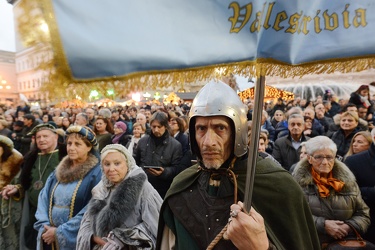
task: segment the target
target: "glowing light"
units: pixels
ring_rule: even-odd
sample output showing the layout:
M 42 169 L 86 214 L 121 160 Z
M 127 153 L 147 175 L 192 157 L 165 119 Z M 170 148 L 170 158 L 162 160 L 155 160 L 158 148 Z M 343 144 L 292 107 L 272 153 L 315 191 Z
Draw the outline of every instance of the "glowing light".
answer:
M 94 90 L 93 89 L 90 93 L 89 98 L 94 98 L 98 97 L 99 94 L 98 91 Z
M 146 99 L 151 97 L 151 94 L 147 92 L 143 94 L 143 97 L 147 98 Z
M 155 92 L 154 98 L 155 100 L 159 100 L 161 96 L 160 96 L 159 92 Z
M 132 100 L 137 101 L 135 102 L 139 102 L 141 98 L 140 93 L 133 93 L 132 96 Z
M 267 99 L 271 99 L 282 98 L 282 99 L 287 101 L 295 99 L 294 98 L 294 94 L 291 92 L 281 90 L 274 87 L 268 86 L 266 86 L 265 91 L 264 98 Z M 243 101 L 249 98 L 252 99 L 254 98 L 254 92 L 255 88 L 253 87 L 254 88 L 250 88 L 239 93 L 238 94 L 241 100 Z
M 49 28 L 46 22 L 43 20 L 42 22 L 41 20 L 40 27 L 40 28 L 43 32 L 48 33 L 49 32 Z

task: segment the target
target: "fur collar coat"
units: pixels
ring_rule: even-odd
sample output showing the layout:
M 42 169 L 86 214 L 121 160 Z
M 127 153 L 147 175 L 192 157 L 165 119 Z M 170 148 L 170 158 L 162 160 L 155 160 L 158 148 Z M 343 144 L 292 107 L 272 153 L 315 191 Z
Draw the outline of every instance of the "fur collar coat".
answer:
M 91 154 L 89 154 L 88 159 L 82 164 L 81 165 L 74 168 L 71 168 L 71 162 L 69 158 L 69 156 L 65 156 L 57 167 L 56 170 L 56 174 L 57 180 L 61 183 L 68 183 L 81 179 L 93 168 L 98 164 L 99 160 L 95 155 Z
M 22 154 L 17 151 L 18 150 L 13 149 L 11 154 L 5 162 L 1 162 L 0 165 L 0 190 L 11 182 L 11 181 L 17 174 L 20 170 L 20 166 L 23 162 L 23 158 Z
M 332 172 L 333 177 L 346 183 L 340 193 L 348 193 L 359 192 L 359 190 L 354 175 L 345 164 L 337 160 L 335 160 L 334 166 Z M 311 174 L 311 166 L 307 159 L 304 159 L 297 164 L 295 169 L 293 175 L 298 184 L 303 188 L 304 188 L 310 185 L 314 185 L 313 178 Z
M 116 186 L 108 186 L 103 182 L 104 174 L 102 180 L 92 191 L 93 196 L 88 206 L 88 209 L 83 218 L 78 235 L 77 245 L 77 249 L 89 249 L 92 235 L 103 237 L 107 237 L 110 232 L 114 234 L 116 238 L 125 245 L 136 247 L 133 249 L 154 249 L 156 240 L 157 228 L 158 219 L 162 200 L 157 192 L 147 180 L 147 176 L 141 168 L 137 167 L 129 172 L 124 180 Z M 92 249 L 99 249 L 98 245 Z
M 336 193 L 332 187 L 330 190 L 330 195 L 324 198 L 320 197 L 317 186 L 315 184 L 311 172 L 311 166 L 307 159 L 302 159 L 297 165 L 293 173 L 293 177 L 302 188 L 307 201 L 310 207 L 321 244 L 335 240 L 325 232 L 325 220 L 339 220 L 351 225 L 362 235 L 367 229 L 370 223 L 369 209 L 363 200 L 355 178 L 353 174 L 345 164 L 336 159 L 332 171 L 333 177 L 344 182 L 345 183 L 341 191 Z

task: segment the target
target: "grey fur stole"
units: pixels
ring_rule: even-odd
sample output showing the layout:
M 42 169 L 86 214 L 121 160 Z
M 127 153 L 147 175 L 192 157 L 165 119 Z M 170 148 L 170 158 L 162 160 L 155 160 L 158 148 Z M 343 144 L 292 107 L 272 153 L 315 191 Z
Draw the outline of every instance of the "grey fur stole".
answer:
M 90 200 L 87 212 L 92 222 L 92 228 L 95 235 L 101 237 L 105 237 L 115 228 L 121 227 L 124 222 L 132 212 L 140 197 L 139 196 L 145 181 L 146 181 L 146 174 L 138 174 L 138 175 L 128 178 L 122 181 L 113 192 L 113 194 L 109 196 L 109 199 L 105 200 L 92 199 Z

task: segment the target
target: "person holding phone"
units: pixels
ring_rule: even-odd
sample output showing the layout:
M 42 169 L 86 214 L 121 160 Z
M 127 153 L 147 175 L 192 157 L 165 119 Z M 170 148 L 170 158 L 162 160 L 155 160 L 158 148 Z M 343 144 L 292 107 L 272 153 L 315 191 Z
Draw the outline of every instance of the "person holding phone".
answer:
M 166 114 L 161 111 L 154 113 L 150 120 L 151 131 L 150 135 L 145 135 L 139 140 L 137 148 L 134 152 L 134 156 L 138 165 L 144 169 L 148 177 L 149 181 L 158 192 L 163 199 L 174 177 L 183 170 L 180 163 L 182 155 L 182 147 L 180 143 L 170 135 L 169 130 L 168 118 Z

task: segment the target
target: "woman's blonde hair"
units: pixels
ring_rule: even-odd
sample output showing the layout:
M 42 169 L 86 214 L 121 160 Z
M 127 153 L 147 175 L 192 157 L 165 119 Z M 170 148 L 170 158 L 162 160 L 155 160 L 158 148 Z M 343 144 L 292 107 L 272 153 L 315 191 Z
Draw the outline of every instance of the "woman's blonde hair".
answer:
M 136 128 L 137 126 L 141 127 L 142 131 L 146 131 L 146 128 L 144 124 L 138 123 L 137 122 L 133 124 L 133 130 L 135 126 Z
M 359 131 L 361 132 L 357 132 L 353 137 L 351 141 L 349 149 L 347 153 L 344 158 L 344 159 L 349 156 L 353 155 L 353 143 L 356 137 L 360 135 L 361 135 L 368 141 L 369 145 L 370 148 L 372 142 L 373 142 L 371 134 L 369 131 Z
M 348 116 L 350 116 L 354 118 L 356 121 L 357 123 L 359 119 L 358 113 L 353 111 L 345 111 L 347 112 L 342 113 L 340 117 L 340 121 L 343 117 Z

